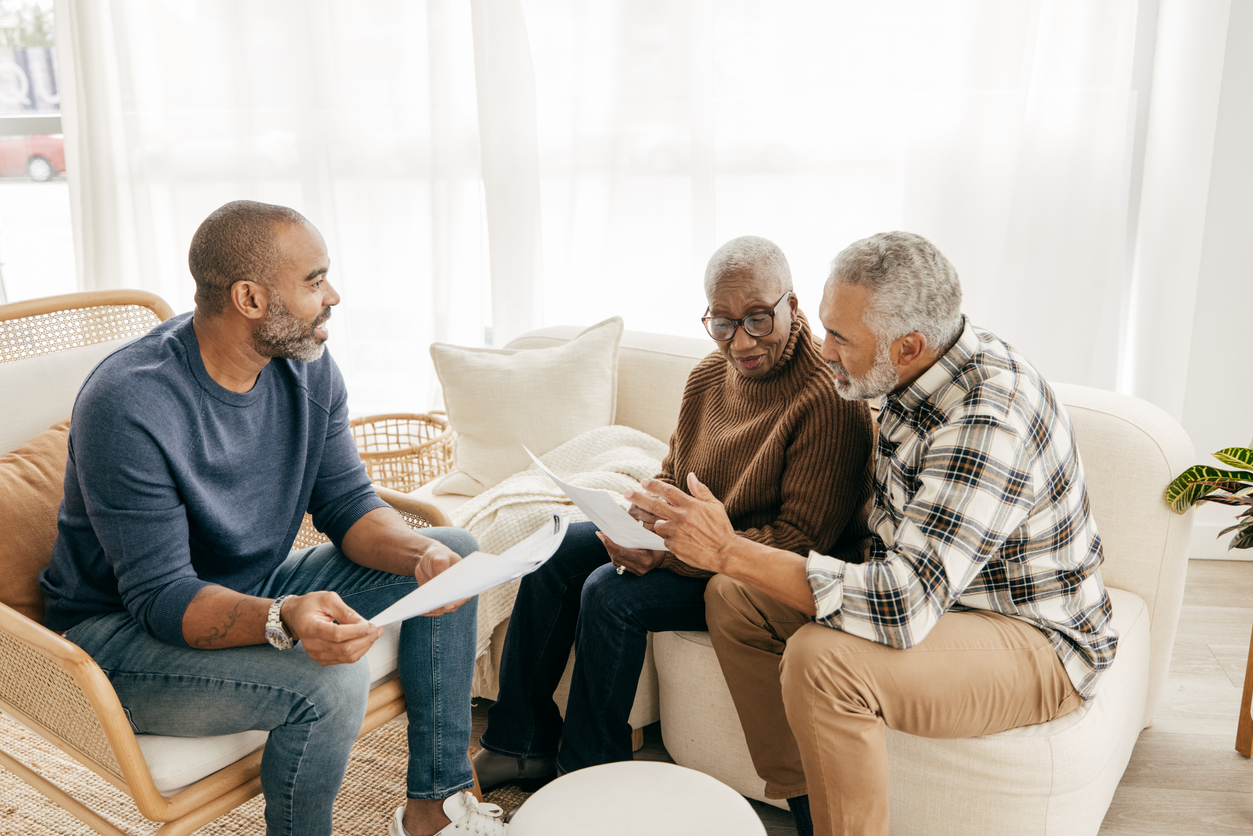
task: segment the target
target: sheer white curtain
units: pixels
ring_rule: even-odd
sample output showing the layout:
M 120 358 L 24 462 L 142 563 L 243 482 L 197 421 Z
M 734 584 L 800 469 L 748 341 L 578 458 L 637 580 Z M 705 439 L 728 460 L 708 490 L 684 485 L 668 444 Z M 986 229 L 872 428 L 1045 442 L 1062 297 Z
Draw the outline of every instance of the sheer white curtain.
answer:
M 135 0 L 59 0 L 56 8 L 65 101 L 64 105 L 80 284 L 86 289 L 128 286 L 158 291 L 178 310 L 189 310 L 194 287 L 186 266 L 186 248 L 197 225 L 214 207 L 243 197 L 292 206 L 306 215 L 327 239 L 332 262 L 331 277 L 344 300 L 331 321 L 331 349 L 348 380 L 355 413 L 428 409 L 437 396 L 427 346 L 433 339 L 477 344 L 482 340 L 487 279 L 470 9 L 458 0 L 341 2 L 302 0 L 194 3 Z
M 426 348 L 433 339 L 501 345 L 525 328 L 623 315 L 630 328 L 701 336 L 701 271 L 713 248 L 734 235 L 756 233 L 778 241 L 790 258 L 803 308 L 815 319 L 828 262 L 846 243 L 874 232 L 902 227 L 931 237 L 958 267 L 970 317 L 1019 346 L 1051 379 L 1133 389 L 1154 349 L 1145 340 L 1179 308 L 1151 304 L 1170 277 L 1154 266 L 1175 254 L 1196 269 L 1197 255 L 1161 234 L 1174 215 L 1193 211 L 1186 191 L 1208 177 L 1208 157 L 1171 179 L 1170 155 L 1205 146 L 1207 99 L 1175 94 L 1192 128 L 1178 143 L 1169 102 L 1147 123 L 1143 65 L 1178 31 L 1191 39 L 1180 60 L 1218 42 L 1220 74 L 1225 11 L 1192 12 L 1190 0 L 550 0 L 286 0 L 189 4 L 148 0 L 57 0 L 59 40 L 71 46 L 63 87 L 83 285 L 150 287 L 186 309 L 191 301 L 183 254 L 196 223 L 215 206 L 237 196 L 286 203 L 306 213 L 326 233 L 344 303 L 333 325 L 332 349 L 346 371 L 356 412 L 431 407 L 435 396 Z M 1195 84 L 1217 88 L 1217 80 L 1201 72 Z M 1169 31 L 1153 23 L 1160 2 Z M 1202 19 L 1180 30 L 1178 17 Z
M 1010 2 L 994 0 L 891 2 L 752 2 L 614 3 L 523 0 L 534 55 L 540 116 L 545 317 L 586 321 L 621 312 L 630 327 L 702 334 L 697 319 L 705 306 L 699 280 L 708 254 L 727 238 L 753 232 L 777 241 L 790 258 L 803 308 L 815 319 L 828 262 L 847 243 L 880 230 L 907 229 L 932 238 L 959 268 L 970 317 L 1020 346 L 1050 377 L 1109 386 L 1114 383 L 1126 286 L 1128 180 L 1135 141 L 1131 81 L 1137 14 L 1136 2 Z

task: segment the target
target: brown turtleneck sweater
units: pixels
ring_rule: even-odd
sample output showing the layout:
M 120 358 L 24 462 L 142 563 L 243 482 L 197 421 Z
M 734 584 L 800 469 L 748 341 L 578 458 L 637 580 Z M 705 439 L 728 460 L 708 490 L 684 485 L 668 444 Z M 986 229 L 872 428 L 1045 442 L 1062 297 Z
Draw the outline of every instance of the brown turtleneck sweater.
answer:
M 693 472 L 723 503 L 736 532 L 751 540 L 806 556 L 811 549 L 826 554 L 837 544 L 865 535 L 863 512 L 872 486 L 868 464 L 873 444 L 869 409 L 864 401 L 847 401 L 836 393 L 835 380 L 803 315 L 797 312 L 784 353 L 770 374 L 756 380 L 742 376 L 719 350 L 700 361 L 689 375 L 668 454 L 657 478 L 686 491 L 686 473 Z M 667 553 L 661 567 L 690 576 L 708 576 Z

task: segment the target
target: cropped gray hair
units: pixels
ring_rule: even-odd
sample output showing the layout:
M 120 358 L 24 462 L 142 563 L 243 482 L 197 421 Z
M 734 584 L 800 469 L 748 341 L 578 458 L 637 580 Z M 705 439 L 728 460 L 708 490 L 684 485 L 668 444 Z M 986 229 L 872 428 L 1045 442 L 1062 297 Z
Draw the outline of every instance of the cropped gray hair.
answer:
M 837 282 L 865 288 L 869 292 L 864 320 L 880 340 L 892 341 L 913 331 L 921 332 L 929 347 L 943 351 L 957 339 L 962 328 L 961 289 L 956 270 L 943 254 L 927 239 L 909 232 L 896 231 L 878 234 L 852 243 L 834 258 L 827 281 L 828 288 Z
M 789 264 L 782 250 L 770 240 L 757 236 L 746 235 L 735 238 L 722 245 L 710 258 L 705 272 L 704 285 L 706 297 L 710 297 L 718 281 L 727 274 L 760 267 L 764 274 L 773 276 L 778 279 L 780 292 L 792 291 L 793 285 Z

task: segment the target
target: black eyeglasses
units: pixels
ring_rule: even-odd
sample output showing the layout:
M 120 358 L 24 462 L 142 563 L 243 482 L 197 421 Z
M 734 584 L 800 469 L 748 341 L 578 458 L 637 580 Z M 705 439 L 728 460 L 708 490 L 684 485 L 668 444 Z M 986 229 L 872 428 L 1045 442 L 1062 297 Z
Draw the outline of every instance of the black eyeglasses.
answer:
M 773 332 L 775 316 L 780 305 L 792 295 L 792 291 L 788 291 L 766 312 L 750 314 L 740 319 L 705 315 L 701 320 L 709 335 L 717 341 L 728 341 L 734 338 L 737 327 L 743 327 L 748 335 L 759 338 L 768 336 Z

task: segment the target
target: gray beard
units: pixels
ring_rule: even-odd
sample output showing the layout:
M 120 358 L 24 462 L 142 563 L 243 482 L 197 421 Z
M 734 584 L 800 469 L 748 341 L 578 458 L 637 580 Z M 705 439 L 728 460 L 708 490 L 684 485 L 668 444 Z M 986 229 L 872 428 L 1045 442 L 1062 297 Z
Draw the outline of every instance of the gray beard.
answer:
M 326 308 L 314 321 L 312 325 L 306 326 L 294 316 L 277 295 L 273 293 L 264 321 L 252 332 L 252 343 L 255 350 L 263 356 L 272 358 L 276 357 L 306 362 L 312 362 L 320 358 L 325 350 L 325 344 L 314 335 L 313 330 L 330 318 L 330 307 Z
M 847 383 L 836 382 L 837 393 L 847 400 L 868 400 L 880 397 L 893 391 L 899 384 L 899 371 L 891 364 L 890 353 L 890 343 L 880 342 L 877 347 L 874 362 L 870 371 L 861 377 L 855 379 L 840 362 L 827 360 L 828 364 L 840 374 L 848 379 Z

